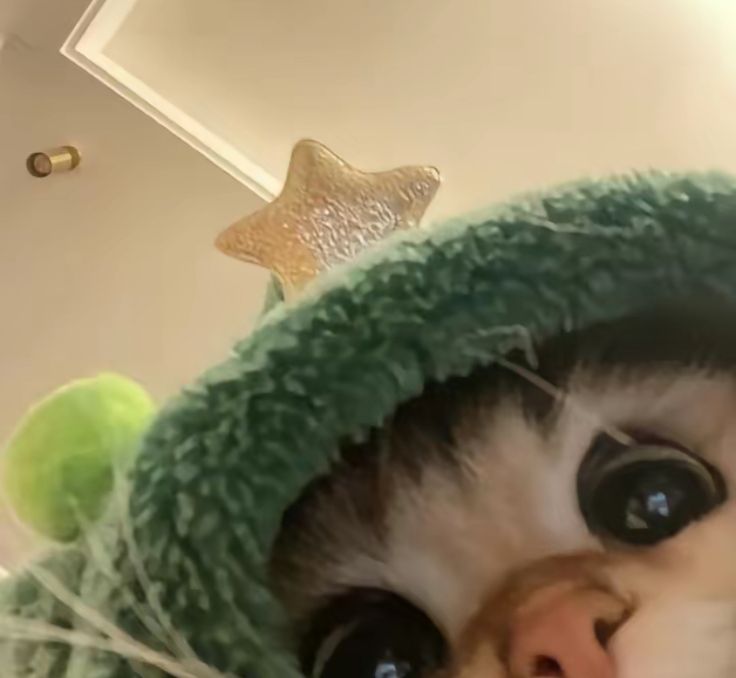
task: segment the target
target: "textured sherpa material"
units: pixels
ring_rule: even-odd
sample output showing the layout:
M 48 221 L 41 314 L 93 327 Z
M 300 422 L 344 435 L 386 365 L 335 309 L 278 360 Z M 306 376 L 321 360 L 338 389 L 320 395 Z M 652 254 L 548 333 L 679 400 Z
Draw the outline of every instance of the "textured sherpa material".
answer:
M 129 507 L 134 549 L 115 515 L 73 549 L 55 554 L 50 563 L 57 578 L 93 608 L 143 642 L 176 655 L 182 644 L 157 642 L 154 630 L 139 622 L 140 613 L 160 607 L 200 658 L 230 675 L 252 678 L 297 676 L 291 656 L 278 649 L 279 610 L 266 586 L 266 563 L 283 512 L 312 478 L 328 472 L 338 453 L 339 440 L 380 424 L 402 402 L 418 394 L 427 381 L 463 374 L 506 353 L 554 333 L 692 296 L 736 301 L 736 180 L 725 176 L 648 174 L 567 186 L 413 234 L 398 235 L 350 265 L 334 271 L 312 286 L 296 303 L 274 306 L 249 338 L 238 344 L 230 358 L 210 371 L 166 407 L 148 433 L 132 474 Z M 4 644 L 15 675 L 97 677 L 150 675 L 109 654 L 16 642 Z M 30 574 L 5 582 L 0 612 L 39 617 L 77 628 L 90 629 L 49 594 Z M 91 536 L 106 545 L 104 562 L 90 550 Z M 147 580 L 148 597 L 141 592 L 140 579 Z

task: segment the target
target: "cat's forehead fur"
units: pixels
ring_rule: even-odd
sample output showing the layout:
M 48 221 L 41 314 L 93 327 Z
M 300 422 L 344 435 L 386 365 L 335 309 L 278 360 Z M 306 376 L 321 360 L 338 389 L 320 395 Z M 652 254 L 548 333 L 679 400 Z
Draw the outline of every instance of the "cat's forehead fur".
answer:
M 641 430 L 677 441 L 719 468 L 730 492 L 736 483 L 736 334 L 728 325 L 698 313 L 665 314 L 611 324 L 573 339 L 564 340 L 539 355 L 536 373 L 545 375 L 551 388 L 540 396 L 537 386 L 502 367 L 489 368 L 479 381 L 441 387 L 420 405 L 410 405 L 368 443 L 347 448 L 348 460 L 332 477 L 315 485 L 287 521 L 273 563 L 278 587 L 295 618 L 305 618 L 320 601 L 342 590 L 370 586 L 395 591 L 425 610 L 451 641 L 459 637 L 485 596 L 516 568 L 553 554 L 605 548 L 584 524 L 576 493 L 577 470 L 593 438 L 603 429 Z M 720 645 L 736 643 L 736 595 L 700 596 L 696 581 L 692 597 L 683 596 L 681 569 L 659 579 L 666 596 L 647 590 L 646 578 L 628 571 L 620 576 L 621 588 L 657 604 L 643 605 L 643 614 L 617 637 L 613 652 L 621 652 L 621 676 L 724 676 L 722 670 L 697 674 L 698 661 L 688 654 L 686 638 L 726 637 Z M 717 576 L 710 572 L 714 561 L 728 563 L 736 573 L 736 552 L 724 550 L 716 539 L 691 535 L 692 529 L 670 541 L 671 550 L 692 540 L 706 551 L 699 554 L 703 578 L 724 580 L 725 563 Z M 714 662 L 733 669 L 733 658 L 720 646 L 709 653 Z M 658 657 L 674 644 L 684 656 L 668 655 L 678 670 L 670 673 Z M 703 521 L 720 521 L 722 528 L 736 530 L 729 513 Z M 372 460 L 359 457 L 372 451 Z
M 511 570 L 533 559 L 567 551 L 599 548 L 598 541 L 590 535 L 579 510 L 575 486 L 578 466 L 599 429 L 598 420 L 616 426 L 644 429 L 689 444 L 705 458 L 717 463 L 731 486 L 736 480 L 736 459 L 732 453 L 736 443 L 736 420 L 724 427 L 723 410 L 736 411 L 736 381 L 695 373 L 646 378 L 637 390 L 632 384 L 619 384 L 612 379 L 593 386 L 590 373 L 582 376 L 580 385 L 571 384 L 567 401 L 553 425 L 540 430 L 513 404 L 504 405 L 467 446 L 466 480 L 459 484 L 436 469 L 430 469 L 420 484 L 406 490 L 412 498 L 408 503 L 398 494 L 392 507 L 384 561 L 371 572 L 375 584 L 389 587 L 424 605 L 450 636 L 460 631 L 475 602 Z

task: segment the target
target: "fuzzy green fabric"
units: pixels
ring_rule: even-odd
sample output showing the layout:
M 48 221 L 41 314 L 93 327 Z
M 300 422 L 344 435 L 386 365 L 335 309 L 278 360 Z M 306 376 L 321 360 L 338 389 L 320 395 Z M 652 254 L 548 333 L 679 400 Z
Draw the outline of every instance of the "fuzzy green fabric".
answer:
M 155 409 L 151 397 L 136 383 L 115 374 L 102 374 L 93 378 L 76 380 L 55 391 L 33 407 L 23 420 L 4 451 L 2 480 L 5 494 L 18 517 L 40 534 L 61 542 L 74 541 L 88 523 L 97 519 L 103 512 L 114 481 L 114 468 L 126 468 L 137 450 L 141 434 L 147 429 Z
M 642 309 L 656 303 L 698 297 L 736 301 L 736 180 L 725 176 L 647 174 L 567 186 L 416 233 L 399 235 L 315 284 L 297 303 L 276 305 L 225 362 L 211 370 L 164 409 L 148 433 L 133 472 L 129 500 L 130 531 L 115 511 L 74 547 L 52 555 L 46 564 L 60 583 L 141 642 L 186 660 L 190 647 L 198 657 L 227 674 L 247 678 L 284 678 L 297 675 L 291 655 L 278 648 L 279 610 L 267 588 L 266 561 L 283 512 L 312 478 L 327 472 L 337 456 L 339 441 L 380 423 L 402 402 L 418 394 L 427 381 L 463 374 L 506 353 L 555 333 Z M 16 640 L 2 645 L 10 675 L 87 678 L 161 674 L 103 652 Z M 55 598 L 33 570 L 6 582 L 0 592 L 0 612 L 45 620 L 91 633 L 92 627 Z M 172 641 L 171 626 L 183 637 Z M 191 676 L 207 675 L 192 667 Z M 8 634 L 3 616 L 0 633 Z

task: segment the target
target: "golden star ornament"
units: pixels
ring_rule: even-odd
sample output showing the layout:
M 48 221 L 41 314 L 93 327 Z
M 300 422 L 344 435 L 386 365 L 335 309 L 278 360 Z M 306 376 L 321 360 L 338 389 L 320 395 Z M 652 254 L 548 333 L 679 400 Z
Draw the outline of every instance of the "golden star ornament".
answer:
M 352 167 L 320 143 L 304 139 L 294 146 L 285 184 L 280 195 L 262 209 L 233 224 L 217 237 L 216 246 L 227 255 L 268 268 L 278 278 L 285 298 L 293 298 L 316 276 L 339 263 L 352 259 L 360 252 L 395 231 L 417 227 L 440 184 L 439 172 L 432 167 L 410 166 L 377 173 L 364 172 Z

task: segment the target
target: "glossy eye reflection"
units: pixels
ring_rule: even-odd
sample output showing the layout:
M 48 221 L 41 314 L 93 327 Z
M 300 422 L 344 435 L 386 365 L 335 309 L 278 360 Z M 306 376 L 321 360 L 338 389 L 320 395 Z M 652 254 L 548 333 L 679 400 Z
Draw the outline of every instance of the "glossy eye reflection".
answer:
M 581 466 L 578 476 L 578 497 L 581 510 L 591 531 L 599 536 L 638 546 L 651 545 L 675 535 L 690 523 L 704 516 L 726 499 L 725 485 L 721 476 L 715 468 L 692 453 L 670 443 L 624 445 L 603 434 L 595 440 Z
M 437 628 L 424 613 L 400 597 L 384 591 L 365 589 L 351 592 L 332 601 L 314 619 L 301 647 L 300 657 L 304 673 L 311 678 L 424 678 L 443 664 L 446 652 L 445 641 Z

